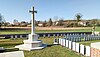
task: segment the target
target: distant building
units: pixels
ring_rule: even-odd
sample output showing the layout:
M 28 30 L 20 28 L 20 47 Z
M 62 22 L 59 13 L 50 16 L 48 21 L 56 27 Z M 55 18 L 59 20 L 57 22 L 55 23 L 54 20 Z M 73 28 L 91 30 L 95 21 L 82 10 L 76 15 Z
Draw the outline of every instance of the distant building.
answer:
M 87 26 L 87 23 L 85 22 L 78 22 L 78 24 L 85 26 Z
M 20 22 L 14 22 L 13 25 L 19 26 L 20 24 Z
M 41 22 L 37 25 L 40 27 L 45 27 L 47 25 L 43 22 Z
M 20 24 L 20 26 L 24 26 L 24 27 L 28 25 L 28 22 L 22 21 Z

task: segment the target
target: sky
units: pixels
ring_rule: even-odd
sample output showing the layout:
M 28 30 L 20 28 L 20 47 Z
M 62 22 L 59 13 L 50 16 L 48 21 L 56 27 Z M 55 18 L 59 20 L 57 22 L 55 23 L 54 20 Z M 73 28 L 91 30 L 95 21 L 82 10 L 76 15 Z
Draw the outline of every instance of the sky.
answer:
M 31 19 L 31 13 L 29 13 L 29 11 L 33 5 L 35 8 L 35 9 L 37 12 L 35 15 L 35 20 L 39 21 L 43 21 L 47 20 L 47 22 L 50 18 L 54 19 L 55 18 L 56 20 L 56 17 L 66 19 L 64 20 L 73 19 L 75 18 L 75 14 L 80 13 L 83 15 L 82 19 L 92 19 L 96 18 L 100 19 L 100 0 L 0 0 L 0 12 L 4 18 L 7 22 L 13 22 L 14 19 L 17 19 L 19 21 L 28 21 L 28 23 Z

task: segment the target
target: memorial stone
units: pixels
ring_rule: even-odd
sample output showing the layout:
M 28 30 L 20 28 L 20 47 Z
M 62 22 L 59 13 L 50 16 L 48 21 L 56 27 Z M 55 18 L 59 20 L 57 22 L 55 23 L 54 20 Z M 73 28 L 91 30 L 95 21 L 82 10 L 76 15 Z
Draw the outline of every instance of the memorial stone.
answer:
M 76 47 L 76 43 L 74 42 L 72 42 L 72 50 L 74 50 L 75 52 Z
M 55 37 L 55 34 L 53 34 L 53 37 Z
M 69 45 L 69 41 L 67 39 L 66 41 L 66 47 L 70 46 Z
M 79 54 L 80 50 L 80 44 L 78 43 L 76 43 L 76 50 L 75 48 L 76 52 L 78 52 Z
M 48 34 L 48 38 L 50 38 L 50 34 Z
M 88 57 L 90 57 L 90 47 L 88 46 L 86 46 L 86 54 L 84 54 Z
M 83 55 L 85 55 L 84 48 L 85 50 L 85 46 L 81 44 L 80 47 L 80 53 Z
M 46 36 L 44 33 L 43 35 L 44 39 Z
M 63 39 L 63 46 L 67 45 L 66 44 L 65 40 L 66 41 L 67 40 Z
M 32 22 L 31 27 L 32 25 L 31 30 L 31 34 L 29 34 L 28 40 L 24 40 L 24 42 L 23 40 L 24 44 L 15 46 L 15 48 L 19 48 L 21 50 L 28 50 L 29 51 L 38 49 L 42 49 L 46 47 L 48 45 L 46 44 L 42 44 L 42 41 L 40 40 L 38 40 L 38 36 L 39 35 L 35 34 L 35 23 L 34 16 L 35 18 L 34 13 L 37 13 L 37 11 L 34 11 L 34 7 L 32 7 L 32 11 L 28 11 L 32 13 Z
M 72 49 L 72 41 L 69 41 L 69 49 Z

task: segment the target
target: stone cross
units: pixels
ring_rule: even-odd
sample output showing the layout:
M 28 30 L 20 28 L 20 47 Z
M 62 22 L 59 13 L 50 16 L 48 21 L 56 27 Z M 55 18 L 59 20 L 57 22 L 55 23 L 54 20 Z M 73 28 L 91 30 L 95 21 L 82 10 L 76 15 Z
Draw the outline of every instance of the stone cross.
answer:
M 35 33 L 35 21 L 34 17 L 35 19 L 34 13 L 37 13 L 37 11 L 34 11 L 34 7 L 33 6 L 29 12 L 33 13 L 32 14 L 32 23 L 31 21 L 32 24 L 31 31 L 32 29 L 31 34 L 34 35 Z

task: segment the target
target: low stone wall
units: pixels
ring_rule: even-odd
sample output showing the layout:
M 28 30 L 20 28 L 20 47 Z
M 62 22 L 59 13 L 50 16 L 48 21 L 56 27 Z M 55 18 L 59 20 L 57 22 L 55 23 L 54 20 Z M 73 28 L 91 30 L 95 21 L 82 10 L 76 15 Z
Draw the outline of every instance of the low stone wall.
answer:
M 100 49 L 94 48 L 91 47 L 91 53 L 90 57 L 100 57 Z
M 95 42 L 97 43 L 91 43 L 91 55 L 89 56 L 94 57 L 100 57 L 100 42 Z

